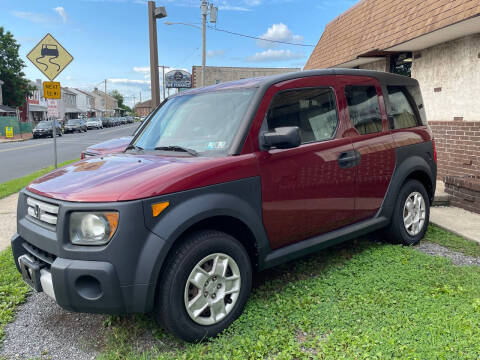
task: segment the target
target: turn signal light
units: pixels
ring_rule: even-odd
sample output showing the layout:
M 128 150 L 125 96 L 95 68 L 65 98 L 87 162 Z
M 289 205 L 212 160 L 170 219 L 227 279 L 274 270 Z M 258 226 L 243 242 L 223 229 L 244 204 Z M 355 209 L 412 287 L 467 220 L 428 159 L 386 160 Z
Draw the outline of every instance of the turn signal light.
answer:
M 156 203 L 151 205 L 152 209 L 152 213 L 153 217 L 156 217 L 161 213 L 168 207 L 170 203 L 167 200 L 166 202 Z

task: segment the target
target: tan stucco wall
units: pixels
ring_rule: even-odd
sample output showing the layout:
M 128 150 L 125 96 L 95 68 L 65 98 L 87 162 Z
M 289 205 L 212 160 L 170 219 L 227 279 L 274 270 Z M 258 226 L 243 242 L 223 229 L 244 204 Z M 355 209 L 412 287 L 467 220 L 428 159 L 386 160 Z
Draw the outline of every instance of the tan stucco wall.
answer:
M 361 65 L 358 67 L 361 69 L 369 70 L 380 71 L 384 72 L 387 71 L 386 66 L 386 59 L 383 59 L 369 63 Z
M 205 80 L 206 86 L 216 84 L 216 80 L 222 83 L 225 82 L 249 78 L 266 76 L 284 73 L 299 71 L 302 69 L 298 68 L 260 68 L 238 67 L 207 67 L 205 72 L 206 76 Z M 202 71 L 201 66 L 193 66 L 192 72 L 194 87 L 201 87 Z
M 420 51 L 421 57 L 417 59 L 417 51 L 412 65 L 412 77 L 419 81 L 425 105 L 428 121 L 452 120 L 456 117 L 463 117 L 463 121 L 480 121 L 480 33 L 448 42 Z M 441 92 L 434 92 L 434 88 L 441 88 Z

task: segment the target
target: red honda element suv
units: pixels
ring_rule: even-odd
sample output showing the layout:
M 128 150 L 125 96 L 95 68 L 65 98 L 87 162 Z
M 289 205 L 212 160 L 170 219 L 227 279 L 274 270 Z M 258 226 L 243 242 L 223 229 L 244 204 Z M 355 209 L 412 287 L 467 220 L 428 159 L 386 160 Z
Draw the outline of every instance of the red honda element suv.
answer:
M 62 307 L 72 311 L 98 313 L 144 313 L 153 311 L 161 326 L 187 341 L 195 341 L 215 335 L 227 327 L 243 312 L 252 284 L 252 272 L 268 268 L 376 230 L 384 229 L 388 240 L 405 245 L 417 244 L 424 235 L 429 221 L 429 208 L 435 192 L 436 176 L 436 156 L 432 133 L 427 124 L 418 82 L 410 78 L 379 72 L 344 69 L 330 69 L 300 72 L 220 84 L 181 93 L 165 101 L 137 132 L 125 152 L 89 158 L 59 169 L 35 181 L 21 192 L 18 201 L 18 230 L 11 240 L 15 262 L 25 281 L 37 291 L 43 291 Z

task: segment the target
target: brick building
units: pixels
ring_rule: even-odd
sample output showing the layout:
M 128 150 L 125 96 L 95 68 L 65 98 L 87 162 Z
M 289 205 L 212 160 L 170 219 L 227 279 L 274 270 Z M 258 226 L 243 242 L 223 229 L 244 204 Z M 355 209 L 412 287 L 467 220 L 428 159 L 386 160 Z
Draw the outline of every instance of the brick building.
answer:
M 212 85 L 224 82 L 244 79 L 249 78 L 259 77 L 291 72 L 300 71 L 300 68 L 264 68 L 242 67 L 225 67 L 207 66 L 205 73 L 205 86 Z M 192 66 L 192 88 L 201 87 L 202 75 L 202 66 Z
M 438 152 L 439 179 L 446 181 L 446 192 L 455 193 L 453 203 L 480 213 L 480 0 L 412 0 L 408 1 L 386 0 L 362 0 L 328 24 L 307 63 L 305 69 L 336 67 L 357 68 L 391 72 L 414 77 L 419 81 L 423 96 L 428 121 L 434 133 Z
M 152 111 L 151 100 L 147 100 L 147 101 L 137 103 L 135 106 L 135 114 L 139 116 L 146 116 Z

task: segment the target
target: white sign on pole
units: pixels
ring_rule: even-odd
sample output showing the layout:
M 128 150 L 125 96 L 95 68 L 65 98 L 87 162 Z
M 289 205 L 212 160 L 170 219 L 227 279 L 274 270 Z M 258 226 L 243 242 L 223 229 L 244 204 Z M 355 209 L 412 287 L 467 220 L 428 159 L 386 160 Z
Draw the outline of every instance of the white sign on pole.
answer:
M 54 99 L 47 99 L 47 117 L 49 118 L 53 118 L 58 119 L 59 117 L 58 100 Z

